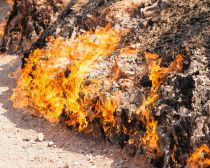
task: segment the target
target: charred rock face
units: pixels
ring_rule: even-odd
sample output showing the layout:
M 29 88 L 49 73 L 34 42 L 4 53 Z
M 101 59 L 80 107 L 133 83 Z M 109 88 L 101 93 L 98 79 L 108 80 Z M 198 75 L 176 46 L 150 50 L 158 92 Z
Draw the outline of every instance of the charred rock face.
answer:
M 99 45 L 98 38 L 111 34 L 106 40 L 102 39 L 108 44 L 99 54 L 109 53 L 105 57 L 94 65 L 86 63 L 93 69 L 84 74 L 84 80 L 81 84 L 82 91 L 78 92 L 77 104 L 86 102 L 88 106 L 82 108 L 86 112 L 82 119 L 83 125 L 72 120 L 77 120 L 78 116 L 71 113 L 65 99 L 59 113 L 60 121 L 65 122 L 73 128 L 87 127 L 88 131 L 98 127 L 108 141 L 115 143 L 119 143 L 125 153 L 137 159 L 143 155 L 147 155 L 147 162 L 152 167 L 187 167 L 200 166 L 200 162 L 191 163 L 189 159 L 194 150 L 203 144 L 210 144 L 209 112 L 210 106 L 209 99 L 210 95 L 209 60 L 208 54 L 209 50 L 207 40 L 209 32 L 208 25 L 209 12 L 208 1 L 173 1 L 159 1 L 155 4 L 149 1 L 137 1 L 95 0 L 89 1 L 78 7 L 76 1 L 71 1 L 53 24 L 39 20 L 39 24 L 42 28 L 42 34 L 29 51 L 25 53 L 22 65 L 23 69 L 29 68 L 31 74 L 25 74 L 32 81 L 36 81 L 37 74 L 33 72 L 42 68 L 40 62 L 44 64 L 54 58 L 53 54 L 59 55 L 65 45 L 71 52 L 74 45 L 77 52 L 77 42 L 86 39 L 85 43 L 78 44 L 84 49 L 87 43 L 93 53 L 98 51 L 97 45 Z M 71 63 L 65 58 L 54 60 L 57 70 L 54 81 L 59 89 L 62 82 L 74 76 L 74 70 L 81 70 L 77 67 L 87 65 L 79 58 L 80 52 L 71 56 L 70 60 L 81 61 L 82 65 L 72 68 Z M 64 90 L 72 90 L 71 86 L 62 85 Z M 65 91 L 60 97 L 62 99 L 69 98 Z M 210 152 L 204 147 L 206 155 L 203 159 L 208 158 Z M 108 118 L 102 114 L 105 110 L 109 112 Z M 115 94 L 120 92 L 120 102 Z M 81 79 L 74 77 L 70 82 Z M 47 40 L 50 35 L 55 40 Z M 111 27 L 106 27 L 107 23 L 111 23 Z M 91 94 L 85 92 L 91 88 Z M 49 117 L 45 112 L 41 116 Z M 51 10 L 58 11 L 56 7 Z M 48 53 L 53 58 L 47 57 Z M 47 108 L 52 108 L 50 103 Z M 36 62 L 33 58 L 39 58 Z M 111 101 L 106 97 L 112 97 Z M 103 100 L 109 100 L 107 104 Z M 116 108 L 114 102 L 118 102 Z
M 0 3 L 4 6 L 10 6 L 9 17 L 5 18 L 5 25 L 3 28 L 4 32 L 1 38 L 2 42 L 0 45 L 2 51 L 7 51 L 11 53 L 18 52 L 23 52 L 31 48 L 32 43 L 34 43 L 49 26 L 53 25 L 53 24 L 61 13 L 62 9 L 66 7 L 69 1 L 63 0 L 39 0 L 35 1 L 29 0 L 14 0 L 8 1 L 4 0 Z M 0 12 L 4 13 L 3 8 Z

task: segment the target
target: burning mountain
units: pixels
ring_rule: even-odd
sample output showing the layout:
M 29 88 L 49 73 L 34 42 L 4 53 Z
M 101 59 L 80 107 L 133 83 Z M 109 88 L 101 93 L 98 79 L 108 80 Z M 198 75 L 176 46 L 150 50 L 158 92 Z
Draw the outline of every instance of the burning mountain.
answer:
M 209 147 L 210 142 L 209 131 L 209 92 L 208 88 L 209 76 L 209 64 L 207 56 L 208 48 L 201 47 L 206 41 L 206 33 L 208 29 L 206 23 L 208 16 L 206 10 L 207 2 L 197 2 L 204 7 L 197 6 L 191 1 L 185 3 L 180 1 L 171 3 L 167 1 L 159 1 L 152 5 L 145 1 L 134 0 L 130 2 L 126 1 L 107 1 L 95 0 L 88 3 L 80 10 L 71 10 L 70 5 L 52 26 L 47 29 L 36 43 L 34 43 L 30 51 L 25 53 L 22 64 L 22 68 L 17 82 L 17 86 L 13 91 L 11 98 L 15 107 L 24 109 L 32 113 L 45 118 L 51 122 L 64 122 L 70 128 L 88 133 L 94 131 L 99 126 L 106 139 L 114 143 L 119 143 L 126 153 L 136 158 L 140 155 L 147 155 L 147 161 L 151 167 L 208 167 L 210 154 Z M 168 19 L 176 20 L 161 34 L 159 30 Z M 180 20 L 175 16 L 178 3 L 180 5 L 178 11 L 184 16 Z M 190 3 L 194 9 L 186 14 L 185 6 Z M 201 39 L 201 43 L 194 41 L 196 37 Z M 169 15 L 173 18 L 163 18 L 164 14 Z M 183 29 L 183 21 L 187 26 Z M 196 35 L 192 33 L 192 28 Z
M 70 119 L 66 121 L 67 125 L 71 125 L 78 124 L 80 132 L 88 127 L 87 115 L 94 109 L 96 109 L 94 118 L 99 116 L 104 119 L 105 125 L 114 124 L 114 113 L 116 106 L 115 102 L 113 102 L 111 98 L 107 98 L 102 95 L 102 91 L 98 91 L 101 89 L 99 85 L 102 81 L 98 79 L 92 79 L 88 85 L 82 82 L 86 79 L 87 72 L 101 59 L 105 58 L 114 52 L 120 39 L 119 36 L 119 32 L 113 30 L 108 26 L 105 28 L 100 28 L 94 32 L 88 32 L 73 39 L 66 41 L 60 37 L 56 39 L 48 38 L 49 44 L 46 49 L 38 49 L 31 53 L 27 62 L 22 70 L 22 75 L 20 80 L 19 80 L 17 88 L 11 98 L 14 102 L 14 106 L 20 108 L 29 107 L 33 109 L 42 116 L 53 122 L 58 121 L 62 113 L 63 113 Z

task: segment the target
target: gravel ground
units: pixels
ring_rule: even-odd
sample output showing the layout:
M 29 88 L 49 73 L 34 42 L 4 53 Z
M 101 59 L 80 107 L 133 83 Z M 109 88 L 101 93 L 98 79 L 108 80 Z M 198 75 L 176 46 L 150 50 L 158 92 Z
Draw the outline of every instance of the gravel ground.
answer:
M 0 55 L 0 129 L 0 168 L 6 167 L 9 168 L 38 168 L 75 168 L 79 167 L 88 168 L 100 167 L 113 168 L 130 167 L 128 168 L 145 167 L 140 165 L 134 165 L 133 161 L 122 154 L 122 150 L 116 145 L 111 144 L 95 136 L 73 132 L 67 129 L 64 125 L 58 124 L 52 124 L 43 119 L 26 113 L 20 110 L 17 110 L 12 107 L 12 103 L 7 99 L 11 94 L 11 90 L 15 85 L 15 79 L 11 73 L 15 71 L 20 64 L 20 57 L 9 55 Z

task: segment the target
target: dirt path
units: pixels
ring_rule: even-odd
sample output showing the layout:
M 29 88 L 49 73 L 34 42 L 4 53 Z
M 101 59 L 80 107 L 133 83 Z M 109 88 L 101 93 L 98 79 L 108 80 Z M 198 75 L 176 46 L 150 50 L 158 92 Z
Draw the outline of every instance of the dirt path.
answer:
M 9 168 L 49 168 L 81 168 L 94 168 L 94 167 L 98 168 L 107 167 L 115 168 L 127 167 L 132 168 L 136 167 L 130 159 L 124 157 L 120 148 L 90 135 L 83 135 L 70 131 L 63 125 L 54 125 L 43 119 L 23 112 L 23 111 L 12 108 L 12 105 L 8 98 L 11 94 L 11 90 L 15 84 L 15 79 L 9 76 L 10 73 L 15 71 L 20 64 L 20 58 L 16 56 L 6 55 L 0 55 L 0 138 L 0 168 L 6 167 Z M 39 143 L 36 139 L 41 133 L 43 133 L 45 139 Z M 49 142 L 52 141 L 53 145 L 49 148 Z

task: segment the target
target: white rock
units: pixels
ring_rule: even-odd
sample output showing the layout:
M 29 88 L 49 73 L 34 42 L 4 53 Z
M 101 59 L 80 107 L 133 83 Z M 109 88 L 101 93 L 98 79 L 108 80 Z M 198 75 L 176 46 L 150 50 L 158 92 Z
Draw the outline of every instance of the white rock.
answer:
M 53 141 L 49 141 L 48 143 L 48 147 L 52 147 L 54 144 L 54 142 Z
M 44 142 L 44 134 L 43 133 L 39 133 L 36 139 L 36 141 L 42 142 L 43 140 Z

